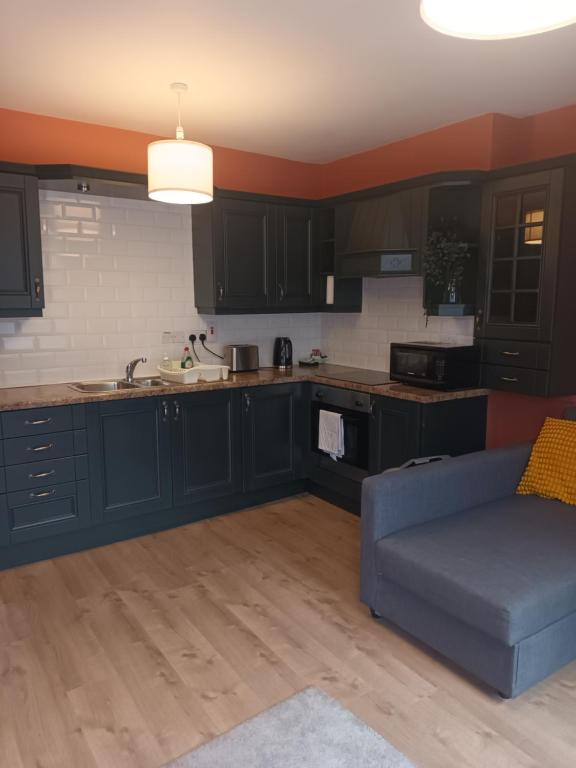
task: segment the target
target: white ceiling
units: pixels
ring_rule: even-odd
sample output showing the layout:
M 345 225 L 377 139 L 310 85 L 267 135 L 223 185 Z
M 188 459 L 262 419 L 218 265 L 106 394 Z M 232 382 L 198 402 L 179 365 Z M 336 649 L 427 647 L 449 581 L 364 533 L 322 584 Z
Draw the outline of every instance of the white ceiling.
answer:
M 171 136 L 175 123 L 175 101 L 167 84 L 180 79 L 192 87 L 183 109 L 186 136 L 213 144 L 321 163 L 488 111 L 523 116 L 576 102 L 576 26 L 522 39 L 488 42 L 460 40 L 436 33 L 421 22 L 416 0 L 113 0 L 0 0 L 0 106 Z

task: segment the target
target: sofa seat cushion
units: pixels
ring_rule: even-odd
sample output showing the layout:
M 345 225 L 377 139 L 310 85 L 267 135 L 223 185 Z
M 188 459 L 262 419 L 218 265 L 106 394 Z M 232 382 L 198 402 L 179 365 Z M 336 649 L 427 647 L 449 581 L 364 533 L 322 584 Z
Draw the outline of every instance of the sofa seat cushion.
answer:
M 576 610 L 576 511 L 558 501 L 529 496 L 517 495 L 394 533 L 377 542 L 377 566 L 379 574 L 472 626 L 509 645 L 513 645 Z

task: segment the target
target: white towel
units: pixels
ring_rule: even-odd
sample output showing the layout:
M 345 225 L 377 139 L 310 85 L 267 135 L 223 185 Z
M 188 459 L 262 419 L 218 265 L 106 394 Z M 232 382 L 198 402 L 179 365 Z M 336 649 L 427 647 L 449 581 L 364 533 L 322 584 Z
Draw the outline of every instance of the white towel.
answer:
M 344 456 L 344 424 L 341 414 L 321 409 L 319 411 L 319 425 L 318 448 L 329 455 L 335 461 Z

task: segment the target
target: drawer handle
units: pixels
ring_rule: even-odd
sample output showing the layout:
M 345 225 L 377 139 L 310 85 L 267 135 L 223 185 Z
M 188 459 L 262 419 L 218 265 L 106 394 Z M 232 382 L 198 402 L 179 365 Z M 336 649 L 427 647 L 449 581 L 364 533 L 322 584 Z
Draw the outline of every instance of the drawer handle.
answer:
M 54 448 L 54 444 L 53 443 L 49 443 L 47 444 L 33 447 L 29 446 L 25 449 L 28 451 L 36 452 L 40 452 L 50 450 Z
M 521 353 L 517 351 L 502 351 L 499 353 L 503 356 L 512 357 L 518 357 Z
M 55 489 L 52 489 L 48 491 L 34 492 L 30 492 L 29 495 L 30 498 L 44 498 L 52 496 L 56 493 Z
M 29 479 L 40 479 L 44 478 L 49 477 L 56 474 L 56 470 L 51 469 L 53 470 L 42 472 L 34 473 L 30 473 L 28 476 Z
M 52 422 L 52 417 L 49 417 L 44 419 L 30 420 L 25 420 L 25 425 L 30 426 L 36 426 L 41 425 L 48 424 Z
M 501 376 L 500 379 L 501 381 L 509 383 L 515 383 L 519 381 L 520 380 L 516 377 L 511 377 Z

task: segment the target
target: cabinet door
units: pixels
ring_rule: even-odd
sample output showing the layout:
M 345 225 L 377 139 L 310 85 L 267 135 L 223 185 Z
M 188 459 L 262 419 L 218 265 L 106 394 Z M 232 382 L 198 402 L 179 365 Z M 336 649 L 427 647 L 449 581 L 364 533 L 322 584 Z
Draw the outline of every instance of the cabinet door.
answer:
M 563 169 L 549 171 L 501 180 L 487 185 L 483 198 L 481 249 L 483 300 L 483 310 L 477 318 L 476 329 L 479 337 L 542 341 L 551 340 L 558 259 L 562 198 Z
M 40 234 L 40 227 L 37 180 L 31 177 L 13 174 L 0 174 L 0 316 L 40 315 L 44 304 Z
M 215 217 L 215 256 L 216 260 L 215 279 L 216 306 L 221 308 L 254 309 L 265 307 L 269 302 L 269 273 L 274 254 L 273 239 L 274 235 L 271 217 L 271 208 L 266 203 L 229 199 L 216 200 Z
M 170 418 L 168 401 L 153 397 L 146 397 L 95 404 L 88 407 L 88 431 L 91 489 L 93 510 L 100 520 L 111 520 L 163 510 L 172 506 L 172 489 L 169 440 Z
M 277 485 L 295 480 L 301 476 L 303 469 L 303 455 L 305 414 L 303 412 L 302 387 L 297 385 L 271 385 L 258 388 L 244 390 L 242 394 L 243 404 L 243 448 L 245 475 L 245 490 L 254 490 Z
M 366 251 L 393 250 L 420 250 L 425 236 L 425 205 L 427 197 L 427 189 L 419 188 L 359 201 L 346 203 L 335 207 L 335 238 L 336 254 L 355 253 Z
M 420 453 L 420 404 L 393 398 L 379 397 L 378 402 L 380 425 L 380 471 L 399 466 L 411 459 L 418 457 Z
M 295 206 L 277 206 L 275 211 L 276 215 L 276 237 L 275 284 L 271 292 L 277 305 L 282 308 L 311 306 L 313 299 L 312 285 L 313 235 L 312 231 L 313 221 L 312 208 Z
M 176 396 L 171 402 L 173 475 L 174 479 L 174 505 L 183 505 L 240 492 L 242 487 L 241 468 L 241 424 L 240 393 L 235 389 Z

